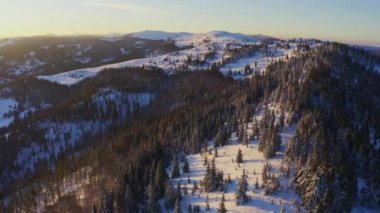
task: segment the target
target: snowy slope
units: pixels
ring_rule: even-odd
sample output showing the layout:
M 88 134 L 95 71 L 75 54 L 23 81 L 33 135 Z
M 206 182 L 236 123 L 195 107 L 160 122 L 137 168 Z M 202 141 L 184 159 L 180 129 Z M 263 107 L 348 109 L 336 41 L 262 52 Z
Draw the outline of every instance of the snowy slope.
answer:
M 266 67 L 273 61 L 275 61 L 279 59 L 283 59 L 287 56 L 292 56 L 293 52 L 296 48 L 297 44 L 295 43 L 290 43 L 290 47 L 289 49 L 279 48 L 275 47 L 275 45 L 270 45 L 268 46 L 270 55 L 266 55 L 264 51 L 259 51 L 252 55 L 253 56 L 243 57 L 236 61 L 225 65 L 220 69 L 221 72 L 227 75 L 229 71 L 230 72 L 238 72 L 243 73 L 246 65 L 249 65 L 251 69 L 255 72 L 265 72 Z M 241 74 L 239 75 L 233 75 L 234 78 L 240 78 L 245 76 Z
M 267 41 L 264 45 L 262 40 L 268 38 L 261 35 L 255 36 L 219 31 L 198 34 L 182 33 L 169 33 L 158 31 L 144 31 L 132 34 L 134 37 L 150 39 L 165 39 L 169 38 L 174 41 L 177 46 L 182 47 L 186 47 L 186 49 L 166 54 L 100 66 L 73 70 L 54 75 L 44 76 L 38 76 L 38 78 L 66 85 L 71 85 L 79 82 L 86 78 L 94 77 L 99 72 L 106 69 L 132 67 L 143 67 L 147 69 L 159 68 L 169 74 L 173 74 L 180 71 L 189 70 L 191 71 L 209 69 L 213 64 L 220 64 L 222 72 L 226 74 L 230 70 L 236 72 L 243 70 L 248 63 L 256 71 L 263 71 L 269 63 L 290 54 L 293 50 L 297 48 L 297 41 L 290 42 L 277 40 Z M 239 52 L 246 51 L 250 49 L 251 53 L 239 54 L 245 56 L 239 56 L 241 60 L 236 61 L 236 56 Z M 229 61 L 229 64 L 225 65 L 224 61 Z M 256 52 L 252 53 L 253 49 Z
M 225 205 L 228 212 L 279 212 L 283 205 L 285 212 L 294 212 L 299 206 L 299 197 L 292 189 L 290 183 L 290 178 L 281 175 L 280 168 L 284 165 L 283 161 L 285 154 L 287 143 L 294 134 L 296 128 L 293 126 L 286 126 L 281 132 L 282 143 L 280 151 L 277 152 L 276 156 L 268 161 L 271 165 L 271 173 L 280 177 L 281 188 L 279 193 L 272 195 L 264 195 L 264 188 L 255 189 L 254 185 L 257 179 L 260 186 L 262 185 L 262 180 L 261 175 L 262 169 L 266 161 L 263 156 L 263 153 L 258 151 L 258 140 L 250 140 L 248 148 L 238 142 L 234 132 L 229 140 L 230 144 L 223 147 L 218 148 L 218 157 L 215 158 L 216 168 L 223 171 L 225 179 L 229 174 L 233 183 L 227 185 L 227 190 L 225 193 L 221 192 L 215 192 L 207 193 L 197 190 L 193 195 L 191 194 L 194 182 L 199 186 L 204 177 L 206 169 L 203 163 L 206 155 L 209 161 L 215 156 L 213 150 L 211 154 L 205 152 L 198 154 L 186 156 L 190 166 L 190 172 L 187 174 L 182 173 L 181 177 L 171 180 L 172 185 L 176 186 L 180 181 L 182 189 L 187 186 L 188 192 L 181 202 L 182 210 L 187 210 L 189 203 L 193 206 L 199 205 L 203 211 L 206 206 L 206 197 L 208 196 L 209 200 L 210 212 L 216 212 L 219 206 L 223 193 L 225 196 Z M 248 177 L 249 188 L 248 193 L 250 201 L 243 206 L 237 206 L 235 203 L 235 195 L 237 184 L 244 168 Z M 239 149 L 242 150 L 244 163 L 239 166 L 234 162 Z M 255 118 L 260 121 L 263 111 L 259 111 Z M 251 127 L 252 123 L 249 123 L 247 133 L 251 134 Z M 213 141 L 210 141 L 209 148 L 212 148 Z M 187 182 L 189 177 L 190 183 Z M 273 107 L 270 109 L 278 109 Z

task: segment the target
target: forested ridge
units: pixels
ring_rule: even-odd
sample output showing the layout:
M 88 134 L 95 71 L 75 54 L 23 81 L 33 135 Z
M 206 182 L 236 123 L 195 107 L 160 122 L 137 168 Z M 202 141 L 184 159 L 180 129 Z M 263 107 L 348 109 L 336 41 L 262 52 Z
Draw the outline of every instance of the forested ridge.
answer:
M 166 208 L 176 208 L 180 196 L 168 182 L 169 176 L 166 171 L 174 156 L 200 152 L 204 144 L 216 136 L 217 146 L 226 145 L 225 136 L 238 131 L 242 125 L 250 120 L 260 106 L 271 103 L 277 104 L 292 116 L 286 122 L 296 125 L 297 129 L 286 150 L 286 161 L 296 172 L 292 182 L 302 201 L 303 207 L 314 212 L 349 212 L 354 205 L 358 204 L 372 208 L 380 208 L 380 170 L 378 166 L 380 155 L 377 142 L 380 138 L 380 74 L 373 71 L 373 66 L 380 61 L 366 52 L 337 43 L 324 43 L 312 49 L 308 48 L 297 55 L 271 63 L 264 74 L 258 73 L 247 79 L 238 81 L 214 71 L 183 72 L 169 76 L 159 70 L 125 69 L 103 71 L 97 76 L 70 87 L 53 84 L 26 77 L 7 84 L 12 90 L 3 92 L 33 106 L 43 103 L 53 106 L 33 113 L 1 131 L 9 133 L 0 144 L 1 156 L 1 170 L 14 174 L 19 170 L 13 163 L 20 148 L 37 141 L 48 144 L 44 130 L 36 125 L 46 121 L 57 123 L 86 121 L 103 122 L 112 121 L 102 131 L 86 134 L 58 156 L 47 158 L 36 163 L 34 169 L 21 178 L 2 175 L 3 180 L 10 184 L 0 189 L 1 211 L 35 211 L 43 206 L 46 211 L 55 212 L 62 210 L 80 212 L 159 212 L 159 200 L 163 198 Z M 128 103 L 108 102 L 105 113 L 98 113 L 99 102 L 92 102 L 91 97 L 103 88 L 111 88 L 126 94 L 142 92 L 152 94 L 155 98 L 145 107 L 135 105 L 136 110 L 123 116 L 119 111 L 134 103 Z M 261 124 L 256 127 L 260 133 L 261 147 L 267 158 L 271 158 L 276 150 L 276 132 L 269 110 Z M 73 194 L 61 189 L 64 179 L 77 171 L 74 191 L 81 191 L 83 198 L 78 201 Z M 363 180 L 364 186 L 358 187 L 358 180 Z

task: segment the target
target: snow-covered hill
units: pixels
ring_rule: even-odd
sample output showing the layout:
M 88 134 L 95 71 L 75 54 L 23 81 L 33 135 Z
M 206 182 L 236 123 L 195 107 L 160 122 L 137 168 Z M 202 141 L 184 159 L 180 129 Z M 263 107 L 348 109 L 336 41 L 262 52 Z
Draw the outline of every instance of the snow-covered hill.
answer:
M 147 31 L 136 32 L 131 34 L 131 36 L 135 38 L 139 38 L 153 40 L 166 40 L 170 39 L 172 40 L 176 40 L 179 38 L 191 36 L 193 35 L 192 33 L 182 32 L 177 33 L 173 33 L 161 31 L 145 30 Z
M 290 42 L 273 39 L 267 40 L 271 38 L 261 35 L 253 36 L 222 31 L 215 31 L 207 33 L 194 34 L 188 33 L 170 33 L 158 31 L 144 31 L 130 35 L 137 38 L 162 40 L 169 39 L 174 41 L 177 46 L 186 49 L 161 55 L 132 60 L 100 66 L 67 71 L 56 75 L 38 76 L 38 78 L 66 85 L 71 85 L 77 83 L 86 78 L 92 77 L 101 71 L 113 68 L 115 69 L 129 67 L 143 67 L 147 69 L 159 68 L 169 74 L 187 70 L 198 70 L 209 69 L 214 65 L 218 67 L 223 73 L 232 75 L 237 73 L 236 78 L 240 78 L 246 76 L 251 73 L 264 70 L 269 63 L 273 61 L 291 54 L 296 49 L 298 44 L 307 43 L 307 41 L 301 40 L 297 40 Z M 248 72 L 247 71 L 247 65 L 249 65 Z M 245 76 L 241 76 L 244 71 Z M 315 46 L 315 42 L 311 45 Z

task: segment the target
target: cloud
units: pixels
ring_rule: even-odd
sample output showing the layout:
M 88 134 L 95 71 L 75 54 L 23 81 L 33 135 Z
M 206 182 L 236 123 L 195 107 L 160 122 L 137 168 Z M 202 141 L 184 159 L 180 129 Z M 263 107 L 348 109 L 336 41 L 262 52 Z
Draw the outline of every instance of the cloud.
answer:
M 93 1 L 86 1 L 82 2 L 82 5 L 90 7 L 108 8 L 112 9 L 127 10 L 140 12 L 149 13 L 155 13 L 163 15 L 170 15 L 173 13 L 172 12 L 156 8 L 149 7 L 138 5 L 127 3 L 105 2 L 107 1 L 97 1 L 91 0 Z

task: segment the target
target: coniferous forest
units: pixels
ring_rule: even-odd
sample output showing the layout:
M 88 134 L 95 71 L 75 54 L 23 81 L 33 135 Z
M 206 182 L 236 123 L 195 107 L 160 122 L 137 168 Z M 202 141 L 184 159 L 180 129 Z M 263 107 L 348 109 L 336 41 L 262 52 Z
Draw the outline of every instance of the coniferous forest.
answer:
M 224 154 L 218 149 L 230 144 L 229 137 L 235 133 L 239 143 L 249 147 L 249 140 L 259 140 L 258 148 L 266 160 L 274 158 L 281 147 L 280 131 L 286 125 L 295 127 L 295 134 L 289 141 L 285 153 L 284 163 L 292 170 L 291 186 L 300 199 L 300 204 L 304 210 L 314 212 L 350 212 L 353 207 L 358 205 L 373 209 L 380 208 L 380 74 L 374 70 L 373 64 L 379 63 L 380 59 L 363 50 L 338 43 L 325 42 L 313 48 L 306 46 L 300 48 L 300 52 L 291 56 L 272 61 L 263 72 L 248 73 L 251 77 L 238 80 L 221 73 L 218 66 L 210 66 L 207 70 L 192 71 L 184 70 L 169 76 L 162 69 L 132 68 L 107 69 L 72 86 L 68 86 L 37 79 L 32 76 L 21 76 L 1 85 L 0 92 L 2 96 L 11 97 L 22 104 L 12 112 L 15 120 L 11 125 L 0 129 L 0 212 L 35 212 L 42 208 L 48 212 L 163 212 L 167 209 L 176 212 L 201 212 L 200 206 L 190 206 L 185 210 L 182 204 L 183 196 L 201 188 L 203 193 L 214 192 L 226 192 L 228 183 L 236 176 L 223 173 L 223 168 L 217 168 L 214 158 L 204 158 L 203 166 L 207 168 L 204 178 L 191 188 L 171 184 L 171 180 L 194 170 L 185 156 L 202 152 L 211 153 L 216 157 Z M 253 172 L 244 170 L 238 175 L 235 205 L 245 205 L 250 199 L 247 195 L 248 185 L 255 186 L 253 182 L 248 183 L 245 177 Z M 275 176 L 269 177 L 263 174 L 265 194 L 276 194 L 280 187 L 280 182 Z M 245 153 L 240 151 L 231 157 L 237 167 L 245 163 Z M 224 198 L 218 201 L 218 212 L 228 212 Z M 246 135 L 247 122 L 253 122 L 252 135 Z M 254 116 L 260 110 L 264 111 L 261 120 L 256 122 Z M 277 112 L 265 106 L 275 103 L 281 110 Z M 25 113 L 25 107 L 36 109 Z M 268 163 L 264 173 L 271 171 Z M 278 123 L 274 115 L 279 115 Z M 215 141 L 211 147 L 209 141 Z

